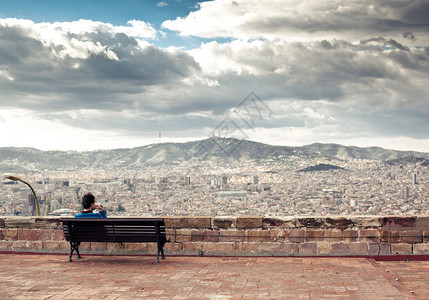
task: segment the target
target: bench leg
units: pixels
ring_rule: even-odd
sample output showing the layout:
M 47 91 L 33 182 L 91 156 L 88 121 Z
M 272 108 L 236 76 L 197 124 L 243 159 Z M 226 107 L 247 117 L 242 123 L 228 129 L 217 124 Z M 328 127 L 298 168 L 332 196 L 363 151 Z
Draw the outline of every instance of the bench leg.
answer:
M 161 258 L 164 259 L 165 259 L 163 247 L 163 244 L 159 243 L 158 244 L 157 257 L 156 261 L 157 259 L 157 263 L 159 263 L 159 255 L 161 252 Z
M 79 251 L 79 248 L 78 250 L 80 243 L 81 242 L 70 242 L 71 249 L 69 257 L 69 262 L 73 261 L 72 260 L 72 255 L 75 250 L 79 259 L 81 258 Z
M 160 258 L 165 259 L 163 247 L 163 244 L 161 247 L 161 251 L 162 257 Z

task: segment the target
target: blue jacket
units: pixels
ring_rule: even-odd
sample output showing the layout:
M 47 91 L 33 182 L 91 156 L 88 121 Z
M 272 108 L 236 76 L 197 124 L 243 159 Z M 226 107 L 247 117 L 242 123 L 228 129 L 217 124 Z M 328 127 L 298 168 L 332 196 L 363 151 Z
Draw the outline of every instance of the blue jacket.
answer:
M 94 213 L 91 211 L 83 211 L 80 213 L 75 215 L 75 218 L 106 218 L 107 216 L 105 211 L 103 210 L 102 210 L 98 213 Z

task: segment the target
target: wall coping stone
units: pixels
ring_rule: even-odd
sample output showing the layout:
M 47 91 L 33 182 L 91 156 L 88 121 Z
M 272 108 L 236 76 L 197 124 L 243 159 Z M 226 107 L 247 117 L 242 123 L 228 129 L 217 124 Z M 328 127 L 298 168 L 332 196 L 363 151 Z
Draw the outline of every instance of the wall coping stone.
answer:
M 332 228 L 344 230 L 344 229 L 359 228 L 394 230 L 408 230 L 412 229 L 429 230 L 429 215 L 402 215 L 398 216 L 394 215 L 388 216 L 360 215 L 304 216 L 158 216 L 166 221 L 166 228 L 210 228 L 225 229 L 234 228 L 241 229 L 260 228 L 264 229 L 281 228 L 298 228 L 323 229 Z M 4 216 L 0 218 L 0 228 L 61 228 L 60 217 L 54 216 L 32 216 L 28 217 L 14 216 Z

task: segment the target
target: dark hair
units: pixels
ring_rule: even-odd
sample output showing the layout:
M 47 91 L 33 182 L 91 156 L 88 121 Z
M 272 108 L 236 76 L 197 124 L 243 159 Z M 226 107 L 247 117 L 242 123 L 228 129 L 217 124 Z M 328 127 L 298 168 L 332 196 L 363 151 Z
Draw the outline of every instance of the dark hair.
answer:
M 82 199 L 82 204 L 84 208 L 85 209 L 86 209 L 90 208 L 93 203 L 95 203 L 95 198 L 93 194 L 89 192 L 84 195 Z

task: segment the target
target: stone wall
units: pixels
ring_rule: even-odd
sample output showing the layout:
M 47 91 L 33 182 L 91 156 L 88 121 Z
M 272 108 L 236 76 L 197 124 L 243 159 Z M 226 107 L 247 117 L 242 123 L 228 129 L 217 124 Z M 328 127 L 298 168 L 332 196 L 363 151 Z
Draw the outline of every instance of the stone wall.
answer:
M 382 255 L 422 255 L 429 254 L 429 216 L 381 216 L 279 217 L 245 216 L 240 217 L 165 217 L 167 236 L 171 241 L 164 246 L 166 255 L 217 255 L 240 256 L 333 256 Z M 0 251 L 56 253 L 68 253 L 70 249 L 69 243 L 65 241 L 59 218 L 47 217 L 1 217 L 0 222 Z M 112 254 L 156 254 L 156 243 L 81 243 L 81 253 Z

